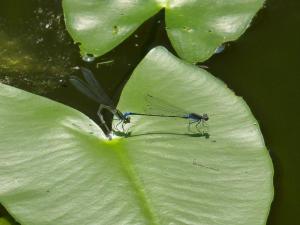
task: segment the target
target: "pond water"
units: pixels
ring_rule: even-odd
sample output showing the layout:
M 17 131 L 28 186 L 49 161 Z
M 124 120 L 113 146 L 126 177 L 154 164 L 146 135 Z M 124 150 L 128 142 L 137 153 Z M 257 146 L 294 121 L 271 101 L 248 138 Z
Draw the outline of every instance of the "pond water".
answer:
M 297 140 L 299 134 L 300 96 L 300 74 L 299 70 L 300 34 L 300 0 L 269 0 L 265 8 L 261 10 L 246 33 L 236 42 L 227 44 L 224 51 L 214 56 L 206 62 L 202 63 L 212 74 L 221 79 L 238 95 L 243 97 L 249 105 L 253 113 L 258 120 L 275 167 L 275 198 L 268 221 L 268 225 L 295 225 L 300 211 L 300 199 L 299 195 L 300 185 L 299 173 L 300 167 L 300 155 Z M 67 83 L 68 75 L 75 75 L 79 73 L 73 67 L 83 65 L 91 69 L 95 74 L 108 93 L 116 102 L 123 86 L 133 70 L 146 53 L 153 47 L 157 45 L 163 45 L 173 51 L 164 30 L 164 11 L 149 20 L 122 44 L 107 54 L 99 58 L 91 60 L 86 57 L 84 62 L 79 55 L 78 48 L 65 30 L 64 25 L 60 0 L 45 1 L 41 0 L 11 0 L 0 3 L 0 81 L 53 99 L 80 110 L 97 122 L 96 112 L 98 105 L 83 96 Z M 5 214 L 5 210 L 0 208 L 0 216 Z

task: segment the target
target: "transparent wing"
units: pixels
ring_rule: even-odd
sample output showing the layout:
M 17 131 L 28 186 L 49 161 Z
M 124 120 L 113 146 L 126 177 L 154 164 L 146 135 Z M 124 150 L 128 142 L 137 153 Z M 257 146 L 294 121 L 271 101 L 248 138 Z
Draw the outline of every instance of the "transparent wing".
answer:
M 145 98 L 146 102 L 146 106 L 145 111 L 146 113 L 151 114 L 168 115 L 181 116 L 189 114 L 188 112 L 180 108 L 173 105 L 168 102 L 153 96 L 148 94 Z
M 89 69 L 82 67 L 81 66 L 81 70 L 85 80 L 86 80 L 87 84 L 87 85 L 89 88 L 100 101 L 101 99 L 101 103 L 104 104 L 111 106 L 113 105 L 113 101 L 110 98 L 106 93 L 103 88 L 96 79 L 93 74 Z
M 90 90 L 88 85 L 82 81 L 82 80 L 75 76 L 71 76 L 69 80 L 74 87 L 83 94 L 90 98 L 91 99 L 101 104 L 102 103 L 101 99 L 99 99 L 97 95 L 96 95 Z

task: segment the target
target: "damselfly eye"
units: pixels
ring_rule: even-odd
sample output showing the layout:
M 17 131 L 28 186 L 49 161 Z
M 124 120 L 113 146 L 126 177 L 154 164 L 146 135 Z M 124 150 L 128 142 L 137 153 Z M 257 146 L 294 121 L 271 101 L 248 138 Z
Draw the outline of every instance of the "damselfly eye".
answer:
M 127 117 L 125 121 L 123 122 L 127 123 L 130 123 L 130 117 Z
M 209 119 L 208 115 L 207 114 L 203 114 L 203 116 L 202 116 L 205 121 L 208 121 Z

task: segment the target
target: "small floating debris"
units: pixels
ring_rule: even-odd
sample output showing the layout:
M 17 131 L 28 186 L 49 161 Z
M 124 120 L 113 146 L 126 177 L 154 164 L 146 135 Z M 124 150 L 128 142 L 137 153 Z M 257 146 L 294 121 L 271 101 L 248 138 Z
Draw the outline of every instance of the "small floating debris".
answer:
M 189 33 L 194 31 L 192 28 L 185 26 L 183 28 L 184 31 L 189 32 Z
M 203 164 L 198 161 L 199 160 L 193 159 L 193 164 L 192 162 L 193 166 L 198 167 L 200 167 L 205 168 L 210 170 L 219 171 L 219 169 L 217 168 L 211 167 Z
M 99 62 L 96 64 L 97 69 L 98 68 L 102 65 L 108 65 L 113 63 L 115 61 L 113 60 L 109 60 L 105 61 Z
M 51 23 L 47 23 L 45 26 L 46 29 L 49 29 L 51 27 Z
M 204 69 L 208 69 L 210 68 L 206 65 L 198 65 L 200 68 Z
M 225 49 L 225 45 L 223 44 L 217 48 L 214 53 L 217 54 L 218 54 L 222 53 Z
M 42 8 L 38 8 L 37 13 L 42 14 L 43 13 L 43 9 Z
M 93 54 L 87 54 L 83 56 L 82 59 L 83 61 L 88 62 L 93 62 L 95 60 L 95 56 L 94 58 Z
M 73 66 L 75 67 L 71 67 L 71 69 L 76 70 L 80 70 L 80 67 L 78 66 Z
M 36 40 L 36 44 L 38 44 L 44 41 L 44 39 L 45 38 L 41 37 Z
M 116 24 L 115 26 L 114 24 L 112 33 L 115 35 L 117 35 L 119 32 L 119 28 Z

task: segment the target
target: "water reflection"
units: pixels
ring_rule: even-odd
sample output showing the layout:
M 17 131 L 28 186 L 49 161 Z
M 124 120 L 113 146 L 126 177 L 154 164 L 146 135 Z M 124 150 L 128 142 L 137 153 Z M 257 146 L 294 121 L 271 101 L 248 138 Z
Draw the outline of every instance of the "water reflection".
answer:
M 167 132 L 149 132 L 145 131 L 145 133 L 142 133 L 134 134 L 134 132 L 130 131 L 126 132 L 128 131 L 113 130 L 113 133 L 115 136 L 122 137 L 126 138 L 143 136 L 152 135 L 170 135 L 179 136 L 196 137 L 203 137 L 207 139 L 211 138 L 210 137 L 210 134 L 207 132 L 188 133 Z

